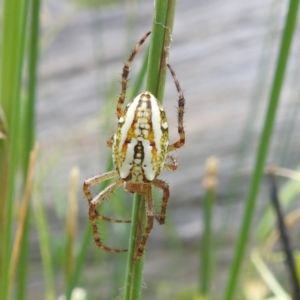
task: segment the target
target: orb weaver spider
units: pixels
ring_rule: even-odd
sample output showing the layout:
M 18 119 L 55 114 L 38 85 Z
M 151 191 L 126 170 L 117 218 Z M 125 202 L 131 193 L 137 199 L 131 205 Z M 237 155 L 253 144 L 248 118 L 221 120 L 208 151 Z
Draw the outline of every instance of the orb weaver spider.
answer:
M 121 91 L 117 105 L 117 112 L 118 124 L 115 134 L 108 140 L 107 144 L 112 150 L 112 157 L 115 168 L 115 170 L 87 179 L 83 185 L 83 190 L 89 204 L 89 217 L 92 227 L 93 235 L 95 242 L 99 248 L 111 252 L 125 252 L 125 249 L 115 249 L 108 247 L 102 243 L 97 227 L 96 220 L 100 219 L 106 221 L 116 223 L 128 223 L 131 221 L 114 219 L 104 216 L 96 210 L 116 189 L 123 185 L 124 190 L 144 196 L 147 221 L 144 232 L 135 254 L 134 262 L 137 262 L 143 254 L 148 237 L 153 227 L 153 221 L 155 217 L 160 224 L 164 224 L 165 220 L 167 205 L 169 198 L 169 185 L 164 181 L 157 178 L 163 169 L 172 170 L 176 170 L 178 165 L 176 159 L 167 153 L 183 146 L 185 142 L 185 134 L 183 124 L 183 120 L 185 100 L 177 78 L 171 66 L 167 64 L 172 76 L 179 95 L 178 102 L 178 128 L 179 140 L 173 144 L 169 144 L 168 130 L 168 124 L 165 112 L 161 103 L 148 91 L 143 92 L 134 98 L 123 111 L 123 106 L 125 99 L 129 69 L 135 56 L 144 42 L 150 34 L 149 31 L 139 42 L 132 52 L 128 60 L 124 65 L 122 74 Z M 152 194 L 152 186 L 162 190 L 162 204 L 160 214 L 156 216 Z M 94 197 L 91 196 L 90 187 L 116 177 L 118 179 Z

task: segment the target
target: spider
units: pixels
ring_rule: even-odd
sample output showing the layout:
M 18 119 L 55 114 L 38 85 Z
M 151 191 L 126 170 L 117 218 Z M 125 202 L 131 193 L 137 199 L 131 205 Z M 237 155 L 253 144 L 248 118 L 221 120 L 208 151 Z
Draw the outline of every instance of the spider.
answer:
M 169 185 L 164 181 L 157 178 L 163 169 L 172 170 L 176 170 L 178 165 L 176 159 L 167 153 L 183 146 L 185 142 L 185 134 L 183 124 L 183 120 L 185 100 L 177 78 L 171 66 L 167 64 L 172 76 L 179 95 L 178 102 L 178 128 L 179 140 L 173 144 L 169 144 L 168 130 L 168 124 L 165 112 L 161 103 L 148 91 L 143 92 L 137 96 L 123 109 L 125 98 L 129 69 L 135 56 L 144 42 L 151 32 L 148 32 L 138 43 L 132 52 L 128 60 L 124 65 L 122 74 L 121 91 L 117 105 L 117 112 L 118 124 L 115 134 L 108 140 L 107 144 L 112 150 L 112 157 L 115 168 L 115 170 L 87 179 L 83 185 L 83 190 L 89 204 L 89 217 L 92 227 L 93 235 L 95 242 L 99 248 L 111 252 L 125 252 L 128 250 L 122 249 L 114 249 L 104 245 L 98 232 L 96 221 L 99 219 L 110 222 L 117 223 L 128 223 L 131 221 L 114 219 L 104 216 L 96 210 L 116 189 L 123 185 L 124 190 L 144 196 L 147 221 L 144 232 L 136 250 L 134 262 L 137 262 L 143 254 L 148 237 L 153 227 L 153 221 L 155 217 L 160 224 L 164 224 L 165 220 L 167 205 L 169 198 Z M 152 194 L 152 188 L 153 186 L 162 190 L 162 204 L 160 214 L 156 216 Z M 94 197 L 91 196 L 90 187 L 116 177 L 118 179 Z

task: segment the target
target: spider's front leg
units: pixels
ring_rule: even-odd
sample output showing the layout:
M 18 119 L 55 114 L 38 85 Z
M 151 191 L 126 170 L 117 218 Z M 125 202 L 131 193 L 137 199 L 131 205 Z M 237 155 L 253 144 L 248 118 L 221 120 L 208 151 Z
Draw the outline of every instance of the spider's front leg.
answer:
M 89 188 L 95 185 L 118 176 L 118 174 L 116 170 L 114 171 L 108 172 L 104 174 L 98 175 L 90 178 L 84 181 L 83 187 L 83 191 L 89 203 L 89 205 L 93 198 Z
M 138 43 L 132 52 L 130 56 L 125 64 L 123 68 L 121 86 L 122 84 L 121 93 L 118 100 L 117 109 L 117 116 L 119 120 L 122 116 L 123 116 L 124 112 L 122 107 L 125 100 L 126 91 L 127 87 L 127 83 L 129 71 L 129 69 L 134 58 L 136 54 L 137 53 L 144 42 L 150 34 L 152 32 L 149 32 L 144 35 L 144 36 Z
M 185 142 L 185 133 L 183 124 L 183 120 L 185 103 L 185 99 L 178 80 L 174 71 L 171 66 L 167 64 L 172 76 L 177 90 L 179 95 L 178 102 L 178 128 L 179 140 L 168 147 L 168 152 L 170 152 L 174 150 L 183 146 Z

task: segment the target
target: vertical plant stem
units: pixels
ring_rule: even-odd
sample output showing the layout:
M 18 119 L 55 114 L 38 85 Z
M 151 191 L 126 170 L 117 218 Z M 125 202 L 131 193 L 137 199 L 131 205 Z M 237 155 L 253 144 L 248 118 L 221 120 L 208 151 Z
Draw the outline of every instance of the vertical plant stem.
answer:
M 23 173 L 24 179 L 28 173 L 27 166 L 28 166 L 29 156 L 34 144 L 35 127 L 35 117 L 34 113 L 37 76 L 38 49 L 39 33 L 39 22 L 40 0 L 31 0 L 29 14 L 30 16 L 28 52 L 28 68 L 27 73 L 28 79 L 27 94 L 26 101 L 24 101 L 23 108 L 22 124 L 21 128 L 23 133 L 20 137 L 23 153 L 20 154 L 22 161 Z M 31 211 L 28 210 L 24 226 L 24 234 L 22 237 L 20 259 L 21 263 L 18 268 L 18 277 L 17 298 L 21 300 L 26 298 L 26 288 L 27 284 L 26 282 L 28 269 L 28 239 L 30 227 L 29 222 Z
M 126 276 L 126 284 L 125 288 L 124 299 L 128 300 L 141 299 L 141 292 L 143 276 L 143 270 L 145 255 L 142 256 L 138 262 L 134 264 L 133 262 L 136 248 L 136 244 L 139 240 L 141 232 L 140 227 L 142 222 L 145 218 L 145 207 L 144 202 L 140 195 L 134 194 L 133 212 L 130 235 L 130 241 L 128 250 L 128 254 Z
M 228 283 L 224 295 L 224 300 L 232 300 L 237 283 L 238 277 L 246 246 L 250 230 L 251 223 L 254 211 L 263 171 L 275 120 L 276 113 L 279 101 L 280 94 L 283 82 L 293 35 L 297 19 L 297 15 L 299 4 L 299 0 L 290 0 L 289 7 L 284 30 L 283 32 L 279 54 L 270 95 L 268 107 L 258 149 L 256 156 L 256 161 L 252 177 L 245 207 L 243 220 L 235 250 L 233 261 Z
M 18 261 L 19 261 L 19 254 L 21 249 L 21 245 L 22 237 L 24 233 L 26 219 L 28 214 L 29 199 L 31 194 L 33 180 L 34 168 L 36 163 L 39 146 L 37 143 L 30 155 L 29 165 L 27 169 L 28 173 L 26 177 L 26 181 L 23 196 L 20 204 L 19 215 L 19 221 L 14 242 L 11 258 L 9 270 L 9 280 L 8 295 L 10 295 Z
M 0 299 L 7 299 L 9 270 L 8 265 L 10 260 L 11 250 L 12 210 L 13 206 L 15 183 L 15 175 L 19 160 L 18 146 L 20 111 L 20 100 L 21 78 L 22 73 L 26 22 L 28 2 L 28 0 L 16 1 L 5 0 L 3 4 L 3 16 L 2 37 L 0 87 L 0 101 L 6 121 L 8 139 L 1 141 L 0 150 L 4 155 L 4 160 L 0 159 L 0 177 L 2 181 L 0 185 L 5 184 L 4 193 L 0 195 L 0 203 L 3 213 L 0 228 L 1 237 L 0 278 Z
M 78 281 L 81 273 L 82 266 L 83 266 L 88 248 L 93 238 L 92 236 L 92 232 L 90 224 L 87 224 L 84 231 L 83 238 L 81 241 L 82 247 L 80 248 L 78 256 L 76 258 L 76 262 L 75 264 L 73 273 L 71 278 L 70 279 L 66 288 L 66 300 L 70 300 L 71 298 L 72 292 Z
M 24 166 L 23 168 L 26 172 L 27 161 L 28 161 L 29 154 L 33 147 L 35 138 L 35 103 L 36 97 L 37 75 L 37 71 L 39 51 L 39 20 L 40 4 L 40 0 L 31 0 L 30 11 L 31 18 L 30 23 L 29 30 L 28 59 L 28 63 L 27 76 L 28 80 L 27 91 L 27 95 L 26 100 L 24 105 L 23 124 L 25 129 L 26 137 L 22 141 L 23 148 L 24 150 L 23 157 L 25 161 L 23 162 Z
M 68 195 L 68 204 L 66 218 L 66 235 L 67 237 L 65 257 L 65 275 L 66 287 L 72 276 L 74 271 L 75 259 L 75 240 L 77 228 L 78 216 L 77 190 L 79 177 L 79 169 L 75 166 L 70 173 L 70 177 Z
M 151 39 L 148 66 L 147 89 L 162 102 L 164 91 L 166 72 L 166 65 L 168 57 L 170 45 L 175 12 L 176 0 L 162 1 L 156 0 L 154 6 L 154 14 Z M 141 294 L 144 258 L 145 254 L 143 256 L 138 262 L 134 264 L 135 245 L 139 238 L 141 224 L 145 222 L 145 208 L 144 201 L 140 195 L 134 195 L 133 214 L 133 219 L 131 225 L 131 231 L 129 241 L 129 249 L 125 282 L 125 286 L 124 299 L 129 300 L 137 300 L 141 299 Z
M 212 234 L 211 230 L 212 220 L 212 216 L 213 208 L 216 196 L 217 176 L 217 172 L 218 162 L 215 157 L 212 157 L 207 160 L 206 167 L 206 177 L 204 178 L 203 185 L 205 192 L 203 207 L 204 230 L 203 237 L 201 243 L 200 251 L 201 263 L 200 278 L 199 291 L 200 295 L 209 298 L 211 277 L 212 265 L 212 260 L 211 255 L 213 251 L 212 246 Z

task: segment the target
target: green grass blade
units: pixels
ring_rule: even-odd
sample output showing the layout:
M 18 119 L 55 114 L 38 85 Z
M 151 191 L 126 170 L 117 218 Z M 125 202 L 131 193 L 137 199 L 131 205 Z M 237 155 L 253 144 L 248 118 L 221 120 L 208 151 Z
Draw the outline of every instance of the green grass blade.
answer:
M 236 246 L 235 252 L 228 283 L 224 295 L 224 299 L 229 300 L 233 299 L 239 273 L 247 242 L 249 234 L 257 197 L 261 181 L 266 158 L 272 133 L 281 90 L 283 83 L 286 68 L 295 27 L 296 24 L 299 0 L 290 0 L 288 13 L 285 26 L 283 33 L 278 59 L 271 90 L 267 112 L 263 129 L 256 157 L 256 161 L 251 180 L 250 187 L 247 198 L 242 225 Z
M 37 75 L 38 58 L 39 46 L 39 22 L 40 4 L 40 0 L 31 0 L 31 4 L 30 9 L 31 20 L 29 30 L 30 34 L 29 38 L 28 57 L 28 62 L 27 79 L 28 77 L 27 95 L 26 100 L 23 107 L 24 111 L 23 118 L 23 124 L 25 129 L 24 136 L 27 136 L 22 140 L 23 156 L 24 160 L 23 169 L 25 174 L 28 163 L 29 154 L 33 147 L 35 138 L 35 105 L 36 97 Z
M 23 64 L 26 21 L 27 14 L 28 0 L 14 2 L 16 1 L 5 0 L 3 6 L 2 49 L 1 53 L 0 88 L 0 102 L 6 119 L 8 138 L 9 136 L 9 144 L 2 146 L 1 152 L 8 151 L 8 154 L 4 153 L 4 159 L 1 163 L 0 169 L 2 173 L 0 177 L 8 187 L 4 194 L 0 196 L 0 203 L 5 215 L 4 219 L 0 225 L 3 226 L 0 230 L 3 234 L 2 239 L 0 274 L 0 299 L 7 299 L 8 286 L 8 264 L 10 260 L 11 250 L 12 209 L 13 205 L 15 185 L 15 175 L 19 161 L 19 147 L 18 147 L 20 112 L 20 101 L 21 79 Z M 6 159 L 9 153 L 9 160 Z M 7 169 L 3 168 L 5 165 Z
M 160 1 L 156 0 L 154 7 L 154 15 L 148 65 L 147 90 L 149 91 L 161 101 L 163 100 L 166 73 L 166 66 L 170 44 L 175 12 L 176 1 Z M 142 278 L 143 272 L 144 256 L 135 265 L 133 262 L 135 254 L 135 245 L 139 238 L 139 225 L 145 221 L 145 212 L 144 201 L 140 195 L 134 195 L 133 216 L 131 226 L 131 231 L 129 241 L 129 249 L 126 274 L 124 299 L 129 300 L 136 300 L 141 299 Z
M 30 20 L 29 33 L 28 62 L 28 70 L 27 74 L 28 78 L 27 97 L 26 101 L 24 101 L 23 110 L 22 126 L 23 132 L 19 139 L 21 141 L 23 153 L 21 153 L 21 156 L 23 168 L 23 176 L 26 177 L 30 152 L 32 150 L 34 143 L 34 130 L 35 118 L 34 113 L 36 88 L 37 70 L 38 49 L 39 31 L 39 16 L 40 0 L 31 0 L 30 10 L 29 14 L 31 18 Z M 21 300 L 26 298 L 26 284 L 28 263 L 28 238 L 30 227 L 29 229 L 30 209 L 28 211 L 24 228 L 24 234 L 21 243 L 21 247 L 20 260 L 23 264 L 19 264 L 17 283 L 18 283 L 17 290 L 17 298 Z

